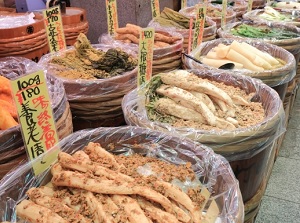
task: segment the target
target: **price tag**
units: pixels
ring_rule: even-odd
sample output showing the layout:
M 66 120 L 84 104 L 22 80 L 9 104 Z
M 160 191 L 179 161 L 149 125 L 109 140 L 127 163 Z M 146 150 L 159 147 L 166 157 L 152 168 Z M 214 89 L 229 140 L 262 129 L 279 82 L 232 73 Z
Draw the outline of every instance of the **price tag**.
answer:
M 252 10 L 253 0 L 248 0 L 248 6 L 247 10 L 248 12 Z
M 116 0 L 106 0 L 106 9 L 107 15 L 108 33 L 111 35 L 115 34 L 116 29 L 118 29 L 118 21 L 117 8 L 117 4 Z
M 192 42 L 193 30 L 194 20 L 191 16 L 189 23 L 189 31 L 188 46 L 188 50 L 187 48 L 188 54 L 189 54 L 191 50 L 191 46 Z
M 192 49 L 194 49 L 199 45 L 202 43 L 204 28 L 206 13 L 206 5 L 199 5 L 199 7 L 197 10 L 196 23 L 195 21 L 194 33 L 192 47 Z
M 227 8 L 227 0 L 222 0 L 222 7 L 221 22 L 221 27 L 224 27 L 226 23 Z
M 44 23 L 46 27 L 46 31 L 50 52 L 56 52 L 63 49 L 66 49 L 66 45 L 62 22 L 60 9 L 58 5 L 49 9 L 43 11 Z
M 186 7 L 187 7 L 187 0 L 181 0 L 181 7 L 182 9 Z
M 141 29 L 139 43 L 138 65 L 138 81 L 137 85 L 140 86 L 144 84 L 150 80 L 152 76 L 152 63 L 153 57 L 154 39 L 154 35 L 155 33 L 154 28 L 143 28 L 145 29 Z
M 22 134 L 27 153 L 30 160 L 34 160 L 51 148 L 55 146 L 59 141 L 56 129 L 48 91 L 44 74 L 42 70 L 11 81 L 13 95 L 15 100 L 18 113 L 19 121 L 21 125 Z M 33 163 L 33 169 L 36 176 L 44 171 L 56 160 L 59 150 L 58 148 L 46 156 L 42 157 L 41 161 Z
M 154 18 L 160 15 L 160 9 L 159 0 L 151 0 L 152 17 L 153 18 Z

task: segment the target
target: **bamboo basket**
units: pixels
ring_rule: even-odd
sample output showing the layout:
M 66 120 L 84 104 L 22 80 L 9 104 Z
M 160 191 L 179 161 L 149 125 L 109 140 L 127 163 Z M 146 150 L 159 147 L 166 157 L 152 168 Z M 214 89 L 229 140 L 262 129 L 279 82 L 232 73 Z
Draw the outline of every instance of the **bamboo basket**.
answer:
M 99 128 L 91 130 L 84 130 L 73 133 L 72 135 L 61 141 L 59 145 L 62 151 L 71 154 L 82 149 L 90 142 L 100 143 L 102 147 L 108 149 L 109 152 L 117 154 L 132 154 L 136 153 L 157 158 L 176 164 L 181 163 L 190 162 L 199 180 L 211 193 L 209 200 L 216 203 L 219 212 L 217 221 L 232 223 L 242 223 L 244 217 L 243 213 L 244 207 L 242 202 L 238 184 L 228 163 L 223 157 L 214 153 L 210 148 L 185 138 L 172 136 L 164 133 L 136 127 L 129 126 L 120 128 Z M 50 171 L 44 173 L 38 176 L 29 175 L 31 164 L 21 166 L 0 182 L 0 189 L 2 192 L 0 196 L 0 217 L 8 222 L 15 218 L 19 222 L 15 215 L 14 206 L 8 206 L 11 200 L 15 204 L 20 202 L 24 198 L 26 190 L 24 190 L 25 184 L 27 188 L 46 184 L 51 178 Z M 208 209 L 205 207 L 204 212 Z M 19 187 L 24 189 L 18 189 Z
M 21 133 L 20 125 L 11 128 L 0 132 L 0 151 L 2 156 L 0 160 L 0 179 L 9 171 L 17 167 L 19 163 L 27 161 L 27 158 Z M 67 136 L 73 132 L 72 118 L 68 101 L 66 100 L 66 96 L 65 91 L 61 82 L 50 77 L 47 78 L 48 85 L 48 89 L 52 102 L 51 106 L 52 106 L 56 127 L 59 138 L 62 139 Z M 36 71 L 41 69 L 37 64 L 30 60 L 25 58 L 17 57 L 8 57 L 0 59 L 0 67 L 2 75 L 8 78 L 12 78 Z
M 72 116 L 73 116 L 74 130 L 78 130 L 86 128 L 92 128 L 108 126 L 119 126 L 125 123 L 121 106 L 121 102 L 124 95 L 137 86 L 137 68 L 131 71 L 112 77 L 104 79 L 87 80 L 83 79 L 69 79 L 59 76 L 58 73 L 67 69 L 50 63 L 52 57 L 49 55 L 45 55 L 39 63 L 40 66 L 45 67 L 47 76 L 50 76 L 63 82 L 67 97 L 67 99 L 70 105 Z M 93 46 L 96 48 L 105 51 L 113 47 L 106 45 L 101 44 Z M 61 55 L 74 48 L 70 48 L 55 54 L 53 55 L 55 56 Z
M 245 42 L 255 47 L 260 50 L 268 53 L 274 57 L 278 58 L 282 60 L 287 64 L 279 68 L 271 70 L 266 70 L 261 72 L 257 72 L 243 69 L 235 69 L 231 71 L 232 73 L 241 74 L 262 80 L 266 84 L 275 89 L 280 96 L 281 99 L 284 100 L 288 84 L 294 78 L 295 74 L 295 65 L 296 63 L 293 55 L 287 51 L 280 47 L 260 41 L 246 39 L 246 40 L 237 39 L 229 38 L 222 38 L 204 43 L 199 46 L 193 51 L 189 54 L 194 57 L 199 58 L 205 55 L 212 49 L 221 43 L 228 45 L 232 43 L 234 39 L 239 42 Z M 183 62 L 188 69 L 200 69 L 219 70 L 219 69 L 203 64 L 197 63 L 190 59 L 186 57 L 183 60 Z
M 267 162 L 267 169 L 265 177 L 262 182 L 262 183 L 257 192 L 251 199 L 244 204 L 245 206 L 245 215 L 244 222 L 247 223 L 254 223 L 257 215 L 258 214 L 261 202 L 266 190 L 268 182 L 270 178 L 274 164 L 275 160 L 276 152 L 276 147 L 277 141 L 275 141 L 271 147 L 270 157 Z
M 258 190 L 266 173 L 267 163 L 271 149 L 270 145 L 281 135 L 284 129 L 284 112 L 282 104 L 278 94 L 271 88 L 259 81 L 249 77 L 234 75 L 225 71 L 219 72 L 196 70 L 191 71 L 200 76 L 219 82 L 223 82 L 228 85 L 242 88 L 248 93 L 255 92 L 255 101 L 261 102 L 265 110 L 266 119 L 262 123 L 242 129 L 234 131 L 223 131 L 217 132 L 191 128 L 177 128 L 165 123 L 153 122 L 148 119 L 145 107 L 145 95 L 137 96 L 137 90 L 131 92 L 124 97 L 122 104 L 124 114 L 127 124 L 132 125 L 149 128 L 170 133 L 176 135 L 181 135 L 211 147 L 215 152 L 220 154 L 229 160 L 239 182 L 244 202 L 246 202 L 252 198 Z

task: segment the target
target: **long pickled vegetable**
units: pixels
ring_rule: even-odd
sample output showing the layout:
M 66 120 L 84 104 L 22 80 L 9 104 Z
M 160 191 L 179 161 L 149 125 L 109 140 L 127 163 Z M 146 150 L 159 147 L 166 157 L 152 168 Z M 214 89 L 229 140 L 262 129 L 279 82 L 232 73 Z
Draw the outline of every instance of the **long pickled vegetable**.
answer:
M 231 29 L 231 33 L 234 35 L 239 36 L 253 38 L 258 38 L 275 39 L 279 39 L 277 40 L 284 39 L 290 39 L 300 37 L 300 34 L 292 31 L 277 28 L 273 27 L 263 26 L 257 26 L 245 24 L 241 24 L 241 25 L 235 27 Z

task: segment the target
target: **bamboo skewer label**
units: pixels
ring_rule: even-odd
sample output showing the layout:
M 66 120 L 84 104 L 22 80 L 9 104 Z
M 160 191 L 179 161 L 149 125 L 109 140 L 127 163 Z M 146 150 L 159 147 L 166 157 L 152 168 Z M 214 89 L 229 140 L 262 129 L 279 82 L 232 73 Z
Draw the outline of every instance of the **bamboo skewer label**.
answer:
M 11 81 L 13 95 L 15 100 L 23 138 L 29 160 L 42 159 L 38 162 L 34 162 L 33 166 L 34 174 L 37 175 L 48 169 L 51 164 L 56 160 L 59 151 L 58 147 L 44 157 L 43 154 L 58 143 L 59 139 L 57 134 L 47 86 L 44 72 L 41 70 L 36 72 Z
M 107 18 L 108 32 L 110 35 L 114 35 L 116 30 L 117 28 L 118 30 L 118 21 L 117 8 L 117 4 L 116 0 L 106 0 L 106 8 Z
M 145 29 L 141 29 L 139 43 L 138 65 L 138 81 L 137 85 L 140 86 L 146 83 L 151 79 L 152 75 L 152 63 L 153 57 L 154 39 L 154 35 L 155 33 L 154 28 L 143 28 Z
M 58 5 L 49 9 L 43 11 L 44 21 L 44 23 L 46 27 L 46 32 L 49 46 L 50 52 L 56 52 L 60 50 L 66 49 L 66 45 L 62 22 L 60 9 Z
M 160 15 L 160 7 L 159 0 L 151 0 L 152 17 L 153 18 L 154 18 Z
M 222 0 L 222 7 L 221 22 L 221 27 L 223 28 L 226 24 L 227 7 L 227 0 Z
M 206 5 L 199 5 L 199 7 L 197 10 L 197 15 L 195 23 L 193 39 L 192 48 L 192 50 L 196 48 L 196 47 L 202 43 L 203 37 L 204 28 L 206 13 Z

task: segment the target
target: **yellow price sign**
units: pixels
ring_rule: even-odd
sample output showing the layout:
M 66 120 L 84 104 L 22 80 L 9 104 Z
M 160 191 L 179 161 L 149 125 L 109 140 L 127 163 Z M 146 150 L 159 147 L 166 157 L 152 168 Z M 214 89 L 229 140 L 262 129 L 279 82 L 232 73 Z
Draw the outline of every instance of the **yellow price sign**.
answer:
M 183 8 L 187 7 L 187 0 L 181 0 L 181 8 Z
M 221 27 L 224 27 L 226 23 L 227 8 L 227 0 L 222 0 L 222 7 L 221 22 Z
M 117 8 L 117 4 L 116 0 L 106 0 L 106 9 L 107 15 L 108 33 L 111 35 L 115 34 L 116 29 L 118 29 L 118 19 Z
M 61 14 L 59 6 L 56 6 L 49 9 L 43 11 L 44 23 L 46 27 L 46 32 L 49 46 L 50 52 L 56 52 L 63 49 L 66 49 L 65 35 L 64 34 L 62 21 Z
M 154 41 L 154 37 L 155 33 L 154 28 L 143 28 L 145 29 L 141 29 L 139 43 L 138 65 L 138 81 L 137 85 L 140 86 L 146 83 L 151 79 L 152 75 L 152 65 L 153 55 Z
M 160 15 L 160 7 L 159 0 L 151 0 L 152 17 L 153 18 L 154 18 Z
M 247 10 L 248 12 L 252 10 L 253 0 L 248 0 L 248 6 Z
M 11 81 L 13 95 L 15 100 L 20 124 L 21 126 L 22 134 L 28 157 L 31 160 L 37 159 L 52 147 L 56 146 L 59 141 L 53 116 L 52 108 L 45 77 L 44 72 L 41 70 L 36 72 Z M 54 151 L 45 156 L 38 162 L 34 162 L 33 169 L 36 176 L 46 170 L 56 160 L 59 150 L 57 147 Z
M 192 45 L 192 49 L 194 49 L 199 45 L 202 43 L 203 37 L 204 28 L 206 13 L 206 5 L 199 5 L 198 10 L 197 8 L 197 13 L 194 30 L 193 41 Z

